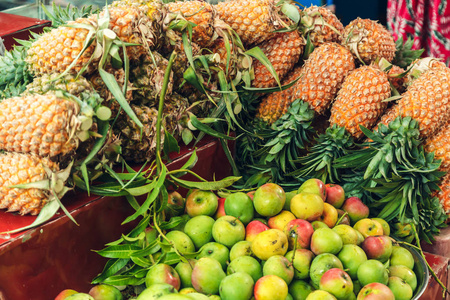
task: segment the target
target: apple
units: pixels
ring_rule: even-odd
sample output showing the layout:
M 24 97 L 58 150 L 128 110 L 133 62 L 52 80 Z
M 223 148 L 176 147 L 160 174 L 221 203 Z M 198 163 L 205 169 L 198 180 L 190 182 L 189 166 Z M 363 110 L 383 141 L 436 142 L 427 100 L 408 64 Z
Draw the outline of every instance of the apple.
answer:
M 192 300 L 209 300 L 209 297 L 205 295 L 200 293 L 194 292 L 195 293 L 190 293 L 186 294 L 187 297 Z
M 185 210 L 185 201 L 183 197 L 177 191 L 173 191 L 168 194 L 168 198 L 166 207 L 164 209 L 166 220 L 168 220 L 172 217 L 177 216 L 179 216 L 183 214 Z
M 214 215 L 214 219 L 216 219 L 216 220 L 221 217 L 226 215 L 224 206 L 225 202 L 225 198 L 218 198 L 218 206 Z
M 354 287 L 353 291 L 354 291 L 355 296 L 358 295 L 359 292 L 362 288 L 361 284 L 358 280 L 354 280 L 353 283 Z
M 187 296 L 188 295 L 172 294 L 167 294 L 169 295 L 165 295 L 160 298 L 156 298 L 159 300 L 191 300 L 193 299 Z
M 294 219 L 287 223 L 284 229 L 284 233 L 285 233 L 288 239 L 289 245 L 290 250 L 299 248 L 306 249 L 310 248 L 311 237 L 314 232 L 313 226 L 308 221 L 300 219 Z
M 119 289 L 114 286 L 106 284 L 99 284 L 94 286 L 89 290 L 88 294 L 92 296 L 94 299 L 99 300 L 120 300 L 124 299 Z
M 288 292 L 292 295 L 293 299 L 306 299 L 306 298 L 314 289 L 310 284 L 303 280 L 294 279 L 291 283 L 288 288 Z
M 326 271 L 321 278 L 319 284 L 320 289 L 328 292 L 334 296 L 338 299 L 348 299 L 353 292 L 353 283 L 350 277 L 346 272 L 341 269 L 337 268 L 333 268 Z
M 358 238 L 357 245 L 361 245 L 362 243 L 365 239 L 364 235 L 359 231 L 357 230 L 355 230 L 358 236 Z
M 336 300 L 336 296 L 335 298 L 333 295 L 326 291 L 322 290 L 315 290 L 308 295 L 305 300 Z
M 254 190 L 255 191 L 251 191 L 246 193 L 250 198 L 253 202 L 254 195 L 256 191 Z
M 369 236 L 362 242 L 361 247 L 367 255 L 368 259 L 375 259 L 380 261 L 384 263 L 389 259 L 392 253 L 392 242 L 389 236 L 381 235 L 379 236 Z
M 287 210 L 288 211 L 290 210 L 290 206 L 291 200 L 296 194 L 297 196 L 297 190 L 293 190 L 295 191 L 290 191 L 285 193 L 286 197 L 285 203 L 283 207 L 283 210 Z
M 338 258 L 338 257 L 330 253 L 324 253 L 319 255 L 314 258 L 311 264 L 310 271 L 310 275 L 311 283 L 315 286 L 319 287 L 319 283 L 322 276 L 326 271 L 332 268 L 336 268 L 343 269 L 343 264 Z
M 311 224 L 313 228 L 314 231 L 320 228 L 329 228 L 328 225 L 321 221 L 316 220 L 316 221 L 311 222 Z
M 146 287 L 149 287 L 154 284 L 159 283 L 164 283 L 172 285 L 177 291 L 179 290 L 181 285 L 181 281 L 179 276 L 175 269 L 168 265 L 163 263 L 159 263 L 150 268 L 146 275 L 145 282 Z
M 226 215 L 230 215 L 235 217 L 239 219 L 243 224 L 248 224 L 253 218 L 254 214 L 254 210 L 253 203 L 249 196 L 242 192 L 236 192 L 227 196 L 224 205 Z
M 192 271 L 194 266 L 197 261 L 196 259 L 188 259 L 188 261 L 186 262 L 181 261 L 175 266 L 175 270 L 178 274 L 180 278 L 181 285 L 181 288 L 192 287 L 192 283 L 191 281 Z
M 86 293 L 75 293 L 77 294 L 73 294 L 63 299 L 66 300 L 95 300 L 92 296 Z
M 274 183 L 266 183 L 258 188 L 255 192 L 253 199 L 254 208 L 259 215 L 266 217 L 270 217 L 275 215 L 279 213 L 283 209 L 285 202 L 286 197 L 283 189 L 278 185 Z
M 201 190 L 195 189 L 187 196 L 186 201 L 186 212 L 190 217 L 194 217 L 200 215 L 204 215 L 213 216 L 218 208 L 218 197 L 211 191 Z
M 330 204 L 325 202 L 324 205 L 323 213 L 322 214 L 318 219 L 320 221 L 324 222 L 329 228 L 333 228 L 338 220 L 338 213 L 335 207 Z
M 338 218 L 339 224 L 351 225 L 350 217 L 348 215 L 345 211 L 341 209 L 337 209 L 338 214 Z
M 274 255 L 269 258 L 264 264 L 263 269 L 263 276 L 270 275 L 276 275 L 286 281 L 289 286 L 294 277 L 294 270 L 293 266 L 289 260 L 284 256 L 278 255 Z
M 323 202 L 324 200 L 325 202 L 327 195 L 327 190 L 325 185 L 321 180 L 314 178 L 306 180 L 302 185 L 301 185 L 297 191 L 298 194 L 303 193 L 303 192 L 315 194 L 320 196 Z
M 226 267 L 229 256 L 229 250 L 225 245 L 215 242 L 211 242 L 206 244 L 200 249 L 200 250 L 196 257 L 198 259 L 199 259 L 203 257 L 207 257 L 212 258 L 218 261 L 222 266 L 224 270 Z
M 79 293 L 78 292 L 72 289 L 65 289 L 63 290 L 58 294 L 54 300 L 63 300 L 69 296 L 75 294 Z
M 249 241 L 245 241 L 244 239 L 244 241 L 240 241 L 233 245 L 229 253 L 230 261 L 232 261 L 238 257 L 243 256 L 253 256 L 253 253 L 251 249 L 251 244 L 253 244 Z
M 196 293 L 197 291 L 192 287 L 188 287 L 180 289 L 180 291 L 178 293 L 182 295 L 188 295 L 186 294 Z
M 378 222 L 382 225 L 383 231 L 383 235 L 390 236 L 390 227 L 388 223 L 388 222 L 381 218 L 372 218 L 372 220 L 374 220 Z
M 273 216 L 268 219 L 268 226 L 273 229 L 285 230 L 284 229 L 287 223 L 297 218 L 291 213 L 292 212 L 286 210 L 282 210 L 278 215 Z
M 279 277 L 275 275 L 267 275 L 262 277 L 255 283 L 254 290 L 254 294 L 255 300 L 285 300 L 288 294 L 288 286 L 284 280 Z
M 345 224 L 339 224 L 332 228 L 332 230 L 339 234 L 341 238 L 344 245 L 349 244 L 357 244 L 359 239 L 358 235 L 356 230 L 350 226 Z
M 369 236 L 376 236 L 383 235 L 383 230 L 382 225 L 378 222 L 374 220 L 368 218 L 364 218 L 354 223 L 353 228 L 360 232 L 366 239 Z
M 174 247 L 182 254 L 192 253 L 195 252 L 195 246 L 193 242 L 189 236 L 185 233 L 181 231 L 175 230 L 171 230 L 173 231 L 169 231 L 166 235 L 166 238 L 172 242 Z
M 338 209 L 339 208 L 341 208 L 346 198 L 345 197 L 345 192 L 342 186 L 337 184 L 330 183 L 326 184 L 325 183 L 326 193 L 326 199 L 325 201 L 330 204 L 334 207 Z
M 411 287 L 407 282 L 400 278 L 396 276 L 390 276 L 389 279 L 388 283 L 388 287 L 390 288 L 394 295 L 396 300 L 408 300 L 412 299 L 413 293 L 413 291 Z
M 270 229 L 269 226 L 268 226 L 261 221 L 259 220 L 254 220 L 247 224 L 246 229 L 246 233 L 245 240 L 248 241 L 252 242 L 259 233 L 266 230 Z
M 345 201 L 341 209 L 348 213 L 351 223 L 351 224 L 355 224 L 356 222 L 369 216 L 369 210 L 368 206 L 364 204 L 360 198 L 356 197 L 350 197 L 345 200 Z
M 396 276 L 402 279 L 408 283 L 414 292 L 417 286 L 417 278 L 413 270 L 405 266 L 401 265 L 393 265 L 395 266 L 390 266 L 388 270 L 389 272 L 389 276 Z
M 323 212 L 324 208 L 324 203 L 322 199 L 319 195 L 310 193 L 299 193 L 291 199 L 291 212 L 299 219 L 303 219 L 311 222 L 319 219 Z
M 338 257 L 342 263 L 345 269 L 352 279 L 357 280 L 357 272 L 359 267 L 363 262 L 367 261 L 367 256 L 363 249 L 357 245 L 351 244 L 346 244 L 339 253 Z
M 285 256 L 294 267 L 294 279 L 308 279 L 310 270 L 311 263 L 315 256 L 313 252 L 309 250 L 305 249 L 298 249 L 294 250 L 287 252 Z
M 241 221 L 235 217 L 227 215 L 217 219 L 213 225 L 212 231 L 212 235 L 215 241 L 224 245 L 230 248 L 236 243 L 245 239 L 245 227 Z
M 409 269 L 413 269 L 415 264 L 414 259 L 410 251 L 403 247 L 399 246 L 393 246 L 392 251 L 392 253 L 390 259 L 390 264 L 391 266 L 396 265 L 403 265 L 409 268 Z
M 220 283 L 226 276 L 221 264 L 216 260 L 212 258 L 208 257 L 201 257 L 194 266 L 192 273 L 192 284 L 196 291 L 205 294 L 218 294 L 219 290 Z
M 286 234 L 282 231 L 277 229 L 269 229 L 258 234 L 255 238 L 252 243 L 251 249 L 254 254 L 258 258 L 262 260 L 266 260 L 275 255 L 285 255 L 288 249 L 288 242 Z
M 172 285 L 168 284 L 161 283 L 157 283 L 150 286 L 143 290 L 136 299 L 137 300 L 142 300 L 157 299 L 162 296 L 167 294 L 176 293 L 176 291 Z
M 263 276 L 261 264 L 254 258 L 250 256 L 241 256 L 230 262 L 230 263 L 227 268 L 227 274 L 229 275 L 238 272 L 244 272 L 248 274 L 252 277 L 253 281 L 255 282 L 260 278 Z
M 364 286 L 359 292 L 357 298 L 357 300 L 395 300 L 395 297 L 393 293 L 389 288 L 389 287 L 384 284 L 376 282 L 374 282 Z
M 242 272 L 237 272 L 227 276 L 221 281 L 219 289 L 219 293 L 222 300 L 249 300 L 252 296 L 253 292 L 254 282 L 252 278 L 249 274 Z
M 139 245 L 143 247 L 144 248 L 151 244 L 152 243 L 157 239 L 158 234 L 157 230 L 151 227 L 146 227 L 144 230 L 144 237 L 143 239 L 139 241 Z
M 325 253 L 337 254 L 342 249 L 343 243 L 342 239 L 338 233 L 329 228 L 319 228 L 312 234 L 310 248 L 313 253 L 317 255 Z
M 220 296 L 218 295 L 209 295 L 209 300 L 221 300 Z
M 357 277 L 362 286 L 364 286 L 370 283 L 376 282 L 381 283 L 386 285 L 388 282 L 388 271 L 385 267 L 380 261 L 371 259 L 361 263 L 357 271 Z
M 190 238 L 194 244 L 196 250 L 200 249 L 204 244 L 212 241 L 212 228 L 216 220 L 209 216 L 201 215 L 200 216 L 196 216 L 187 221 L 185 226 L 184 231 Z

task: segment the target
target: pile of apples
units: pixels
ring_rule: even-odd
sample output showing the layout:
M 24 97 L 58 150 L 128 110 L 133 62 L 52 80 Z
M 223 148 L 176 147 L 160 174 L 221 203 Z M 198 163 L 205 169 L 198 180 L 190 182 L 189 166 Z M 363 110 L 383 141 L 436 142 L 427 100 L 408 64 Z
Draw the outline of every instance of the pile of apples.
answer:
M 191 190 L 185 200 L 177 193 L 171 195 L 166 213 L 173 216 L 177 211 L 189 215 L 190 219 L 165 235 L 180 254 L 192 257 L 191 253 L 196 253 L 195 259 L 187 259 L 174 265 L 160 263 L 152 267 L 146 275 L 146 288 L 135 300 L 208 299 L 237 300 L 280 300 L 291 299 L 322 300 L 335 299 L 396 300 L 411 299 L 418 284 L 414 268 L 414 258 L 409 250 L 397 244 L 389 237 L 390 229 L 387 221 L 377 218 L 369 218 L 369 208 L 357 197 L 346 198 L 342 187 L 335 184 L 325 184 L 317 179 L 309 179 L 297 190 L 286 193 L 278 184 L 268 183 L 249 193 L 238 192 L 230 194 L 225 198 L 218 198 L 213 191 Z M 123 298 L 92 297 L 96 300 L 118 300 Z M 98 285 L 93 288 L 103 288 L 109 289 L 107 285 Z M 155 230 L 150 228 L 147 234 L 156 234 Z M 75 294 L 64 299 L 75 299 Z

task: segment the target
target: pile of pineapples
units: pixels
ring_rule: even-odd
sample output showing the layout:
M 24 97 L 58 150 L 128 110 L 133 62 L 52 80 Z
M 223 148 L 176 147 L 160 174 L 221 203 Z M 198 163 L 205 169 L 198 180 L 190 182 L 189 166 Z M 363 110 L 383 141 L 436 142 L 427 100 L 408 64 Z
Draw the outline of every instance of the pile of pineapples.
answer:
M 56 7 L 52 16 L 54 28 L 23 42 L 0 58 L 0 158 L 0 207 L 23 214 L 37 214 L 47 204 L 62 197 L 70 184 L 70 174 L 77 172 L 92 180 L 101 174 L 102 166 L 111 166 L 122 160 L 140 163 L 153 159 L 156 149 L 156 127 L 159 97 L 164 90 L 163 137 L 169 135 L 189 143 L 192 139 L 190 116 L 221 118 L 238 123 L 241 119 L 232 114 L 245 114 L 265 124 L 278 124 L 296 99 L 300 99 L 313 110 L 317 134 L 328 128 L 340 128 L 358 142 L 366 138 L 360 126 L 372 130 L 399 117 L 416 119 L 426 152 L 435 152 L 435 158 L 442 160 L 440 171 L 448 172 L 450 165 L 450 144 L 446 141 L 450 127 L 447 122 L 450 112 L 450 70 L 437 60 L 425 59 L 412 62 L 417 56 L 417 52 L 406 50 L 401 52 L 387 29 L 375 21 L 359 18 L 344 26 L 333 13 L 322 7 L 299 8 L 288 1 L 260 0 L 231 0 L 212 5 L 202 1 L 191 1 L 163 3 L 159 0 L 117 0 L 97 13 L 89 9 L 60 11 Z M 450 177 L 445 175 L 439 194 L 446 211 L 450 211 L 450 199 L 447 194 Z M 165 76 L 169 64 L 172 72 Z M 403 62 L 400 66 L 390 63 Z

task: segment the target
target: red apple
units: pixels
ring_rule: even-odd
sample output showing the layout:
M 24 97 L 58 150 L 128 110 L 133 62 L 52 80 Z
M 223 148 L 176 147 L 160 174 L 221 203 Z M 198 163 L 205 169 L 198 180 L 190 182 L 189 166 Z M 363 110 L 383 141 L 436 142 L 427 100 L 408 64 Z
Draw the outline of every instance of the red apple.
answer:
M 351 224 L 355 224 L 356 222 L 369 216 L 369 210 L 368 206 L 365 205 L 360 198 L 356 197 L 348 197 L 350 198 L 346 199 L 342 207 L 343 210 L 347 212 L 350 218 Z
M 260 221 L 258 220 L 252 220 L 246 227 L 246 231 L 245 240 L 248 241 L 252 242 L 254 239 L 260 232 L 270 229 L 269 227 Z
M 338 219 L 338 213 L 336 208 L 330 204 L 325 202 L 324 205 L 324 209 L 322 214 L 319 218 L 318 220 L 324 222 L 329 228 L 333 228 L 335 226 Z
M 353 292 L 353 283 L 349 275 L 344 271 L 338 268 L 333 268 L 326 271 L 321 278 L 319 284 L 320 289 L 328 292 L 335 296 L 338 299 L 348 299 Z
M 311 193 L 319 195 L 322 199 L 324 201 L 326 200 L 327 192 L 326 186 L 325 185 L 321 180 L 314 178 L 305 181 L 300 187 L 297 192 L 298 193 L 306 192 L 307 193 Z
M 310 245 L 311 237 L 314 232 L 313 226 L 308 221 L 300 219 L 294 219 L 289 222 L 285 227 L 284 232 L 288 238 L 289 244 L 289 249 L 309 249 Z
M 218 198 L 212 191 L 200 190 L 197 189 L 192 191 L 186 199 L 186 211 L 189 216 L 192 217 L 200 215 L 204 215 L 213 216 L 217 209 L 218 205 Z
M 329 183 L 325 185 L 326 189 L 326 202 L 329 203 L 336 208 L 341 208 L 345 200 L 345 192 L 342 186 L 337 184 L 336 184 Z
M 168 265 L 163 263 L 159 263 L 151 268 L 146 274 L 145 283 L 146 286 L 149 287 L 153 284 L 158 283 L 166 283 L 171 285 L 177 290 L 179 290 L 181 285 L 181 281 L 179 276 L 175 269 Z
M 63 290 L 58 294 L 54 300 L 63 300 L 69 296 L 75 294 L 79 293 L 78 292 L 72 289 L 65 289 Z
M 375 282 L 373 282 L 363 287 L 358 294 L 357 299 L 358 300 L 395 300 L 394 294 L 393 293 L 389 288 L 389 287 L 381 283 Z
M 185 210 L 185 201 L 181 195 L 176 191 L 173 191 L 168 194 L 168 198 L 167 205 L 164 210 L 165 214 L 167 220 L 175 216 L 179 216 L 183 214 Z
M 106 284 L 100 284 L 92 287 L 89 291 L 89 295 L 91 295 L 94 299 L 99 300 L 120 300 L 124 299 L 119 289 L 114 286 Z
M 369 236 L 362 242 L 361 247 L 364 251 L 369 259 L 375 259 L 380 261 L 384 263 L 389 259 L 392 253 L 393 247 L 392 242 L 389 236 L 382 235 L 380 236 Z
M 225 198 L 218 198 L 218 206 L 214 216 L 214 220 L 215 218 L 216 220 L 221 217 L 226 215 L 224 206 L 225 202 Z

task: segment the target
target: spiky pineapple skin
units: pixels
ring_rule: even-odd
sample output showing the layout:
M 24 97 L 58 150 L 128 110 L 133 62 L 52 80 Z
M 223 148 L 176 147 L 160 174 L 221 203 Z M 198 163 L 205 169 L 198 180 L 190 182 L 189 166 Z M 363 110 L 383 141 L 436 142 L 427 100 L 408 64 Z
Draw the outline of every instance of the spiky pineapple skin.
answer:
M 255 117 L 264 121 L 269 124 L 273 123 L 286 113 L 291 103 L 295 100 L 293 91 L 294 87 L 292 85 L 290 88 L 280 91 L 274 92 L 263 98 L 259 104 L 257 108 L 256 115 Z M 282 82 L 283 85 L 287 84 L 300 77 L 302 71 L 302 67 L 298 66 L 289 72 L 286 77 Z
M 301 78 L 294 86 L 294 100 L 299 98 L 304 101 L 308 102 L 311 107 L 318 114 L 324 114 L 334 99 L 345 78 L 355 67 L 354 59 L 350 51 L 336 43 L 324 43 L 313 51 L 304 65 Z
M 342 22 L 338 19 L 336 15 L 328 9 L 324 7 L 315 6 L 311 6 L 304 9 L 303 12 L 311 19 L 308 22 L 310 26 L 307 26 L 303 32 L 309 35 L 309 37 L 314 46 L 317 47 L 322 44 L 328 42 L 332 42 L 341 43 L 344 29 Z M 324 24 L 332 26 L 336 31 L 333 30 Z
M 270 39 L 264 42 L 258 46 L 268 58 L 275 70 L 280 80 L 288 73 L 299 60 L 303 52 L 305 41 L 298 31 L 277 33 Z M 273 87 L 277 85 L 276 80 L 264 65 L 260 61 L 255 60 L 254 70 L 255 78 L 252 82 L 253 87 L 264 88 Z
M 373 20 L 357 18 L 349 23 L 344 29 L 344 33 L 342 43 L 357 57 L 359 56 L 365 64 L 369 64 L 373 62 L 378 58 L 384 58 L 388 61 L 391 62 L 395 56 L 396 47 L 392 36 L 384 26 Z
M 17 188 L 11 188 L 10 186 L 40 181 L 48 178 L 45 168 L 48 168 L 54 172 L 59 170 L 58 164 L 46 158 L 42 158 L 36 155 L 6 152 L 0 154 L 0 209 L 7 209 L 12 212 L 17 211 L 22 215 L 28 213 L 35 215 L 39 213 L 49 196 L 48 192 L 44 190 L 36 188 L 29 188 L 25 189 Z
M 391 95 L 389 82 L 387 74 L 375 67 L 369 66 L 362 66 L 349 74 L 344 81 L 331 108 L 330 126 L 337 125 L 345 128 L 354 138 L 358 139 L 362 137 L 363 133 L 358 125 L 361 125 L 369 129 L 373 127 L 385 109 L 387 105 L 383 100 L 387 99 Z
M 425 151 L 430 152 L 434 152 L 435 158 L 441 160 L 441 164 L 439 169 L 440 171 L 449 172 L 450 170 L 450 122 L 448 122 L 440 128 L 436 134 L 432 136 L 427 138 L 424 142 L 424 147 Z
M 78 139 L 72 136 L 74 127 L 78 126 L 76 118 L 79 111 L 79 106 L 75 102 L 60 98 L 51 94 L 49 95 L 34 95 L 5 99 L 0 104 L 0 149 L 13 152 L 28 153 L 33 153 L 45 157 L 52 157 L 62 154 L 68 153 L 76 149 L 78 145 Z

